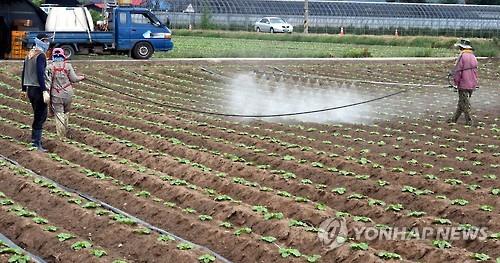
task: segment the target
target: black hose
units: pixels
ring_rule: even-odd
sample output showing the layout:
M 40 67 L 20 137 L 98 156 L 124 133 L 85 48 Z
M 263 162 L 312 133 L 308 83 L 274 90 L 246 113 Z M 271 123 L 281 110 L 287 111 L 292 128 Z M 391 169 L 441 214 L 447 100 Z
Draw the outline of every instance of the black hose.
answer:
M 338 106 L 320 109 L 288 113 L 273 114 L 255 115 L 238 114 L 222 113 L 191 109 L 158 102 L 145 98 L 116 89 L 107 86 L 103 84 L 88 78 L 85 79 L 85 80 L 94 84 L 105 88 L 123 95 L 143 101 L 151 103 L 159 106 L 166 107 L 182 111 L 189 112 L 204 114 L 227 117 L 257 118 L 266 118 L 281 117 L 302 115 L 316 113 L 325 112 L 364 104 L 383 99 L 403 93 L 404 93 L 410 90 L 410 88 L 406 89 L 369 100 Z

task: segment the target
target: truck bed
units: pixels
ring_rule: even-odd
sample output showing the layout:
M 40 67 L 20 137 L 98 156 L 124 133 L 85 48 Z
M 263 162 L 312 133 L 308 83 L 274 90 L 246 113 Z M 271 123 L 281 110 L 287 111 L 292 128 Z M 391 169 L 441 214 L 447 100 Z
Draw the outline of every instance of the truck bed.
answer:
M 32 46 L 34 43 L 34 38 L 40 33 L 44 33 L 50 35 L 50 42 L 79 44 L 86 43 L 86 44 L 95 43 L 107 44 L 112 45 L 113 41 L 114 32 L 107 32 L 95 31 L 90 33 L 90 39 L 88 32 L 56 32 L 54 35 L 54 32 L 29 32 L 27 36 L 27 46 Z M 51 38 L 54 37 L 54 39 Z

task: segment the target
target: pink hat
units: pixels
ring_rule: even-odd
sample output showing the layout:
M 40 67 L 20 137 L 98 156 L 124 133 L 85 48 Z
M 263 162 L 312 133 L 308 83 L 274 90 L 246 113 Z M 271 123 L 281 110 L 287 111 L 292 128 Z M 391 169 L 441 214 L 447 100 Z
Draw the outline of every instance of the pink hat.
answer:
M 66 59 L 66 57 L 63 49 L 61 48 L 54 48 L 52 51 L 52 57 L 64 57 L 62 58 Z

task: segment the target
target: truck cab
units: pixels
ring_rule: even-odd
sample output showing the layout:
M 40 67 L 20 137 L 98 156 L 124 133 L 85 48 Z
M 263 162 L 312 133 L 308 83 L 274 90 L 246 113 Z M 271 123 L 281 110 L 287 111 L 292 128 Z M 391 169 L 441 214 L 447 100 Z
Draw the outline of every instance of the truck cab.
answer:
M 171 40 L 171 32 L 165 25 L 161 23 L 155 15 L 148 10 L 143 8 L 116 8 L 114 13 L 115 21 L 114 25 L 115 27 L 115 38 L 117 39 L 116 46 L 117 50 L 130 50 L 130 53 L 133 58 L 142 59 L 149 58 L 154 52 L 154 50 L 170 50 L 173 48 L 173 44 Z
M 129 7 L 117 7 L 110 10 L 107 21 L 106 27 L 98 31 L 94 31 L 90 27 L 84 31 L 53 31 L 43 32 L 50 35 L 51 47 L 60 47 L 64 49 L 68 59 L 75 54 L 87 54 L 91 53 L 102 54 L 129 54 L 132 58 L 139 59 L 148 59 L 153 55 L 155 51 L 168 51 L 173 49 L 173 43 L 171 39 L 171 31 L 151 12 L 147 9 L 143 8 Z M 28 32 L 25 41 L 28 48 L 34 46 L 34 38 L 39 32 Z

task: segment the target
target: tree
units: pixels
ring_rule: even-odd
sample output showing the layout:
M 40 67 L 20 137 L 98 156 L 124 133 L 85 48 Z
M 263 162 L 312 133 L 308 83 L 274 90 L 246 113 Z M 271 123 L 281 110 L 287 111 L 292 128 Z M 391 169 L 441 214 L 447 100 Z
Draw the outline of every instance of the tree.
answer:
M 39 7 L 42 5 L 40 4 L 44 4 L 45 0 L 31 0 L 33 4 Z
M 211 29 L 215 28 L 215 25 L 211 22 L 212 18 L 212 14 L 210 10 L 207 6 L 203 6 L 203 7 L 200 25 L 202 29 Z

